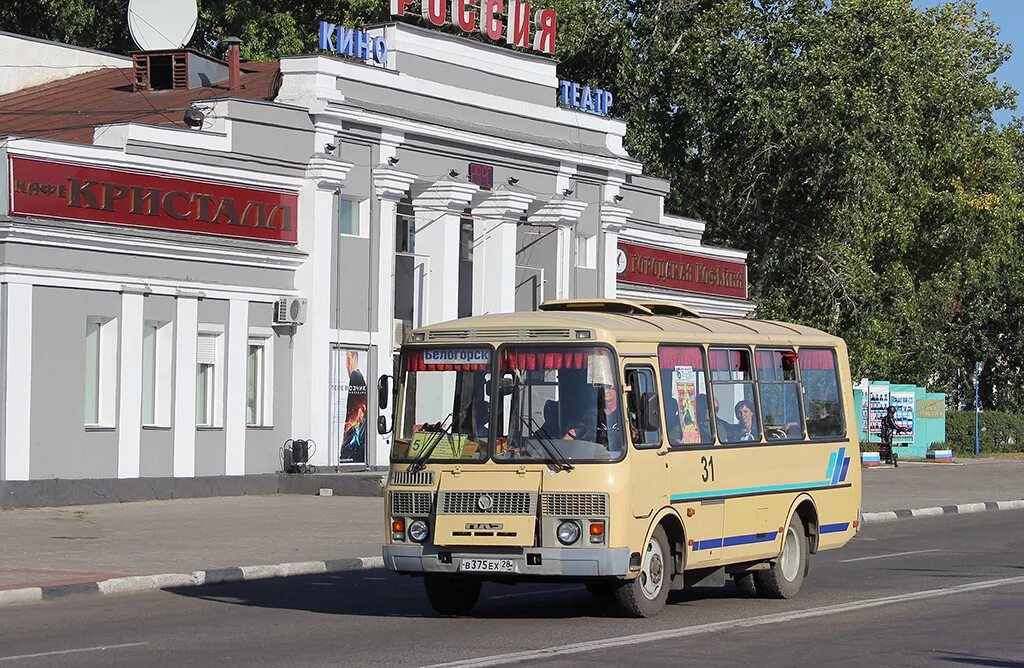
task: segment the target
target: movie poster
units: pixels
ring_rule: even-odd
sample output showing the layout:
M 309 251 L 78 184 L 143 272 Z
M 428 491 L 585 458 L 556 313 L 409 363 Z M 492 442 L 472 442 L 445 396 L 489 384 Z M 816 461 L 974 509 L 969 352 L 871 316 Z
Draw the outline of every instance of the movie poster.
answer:
M 364 374 L 367 367 L 367 351 L 338 348 L 334 348 L 332 391 L 334 403 L 332 407 L 332 435 L 337 445 L 338 459 L 336 464 L 366 464 L 367 427 L 367 385 Z
M 679 416 L 682 432 L 682 442 L 694 444 L 702 442 L 699 427 L 695 418 L 696 414 L 696 396 L 697 392 L 696 374 L 692 366 L 676 366 L 673 375 L 673 392 L 679 408 Z

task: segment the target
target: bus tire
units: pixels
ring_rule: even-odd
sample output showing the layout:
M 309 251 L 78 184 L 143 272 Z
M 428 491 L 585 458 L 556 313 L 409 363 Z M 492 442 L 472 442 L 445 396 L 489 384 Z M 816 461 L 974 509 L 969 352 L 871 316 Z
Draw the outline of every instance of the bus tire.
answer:
M 748 598 L 756 598 L 760 595 L 758 590 L 754 572 L 746 572 L 733 575 L 734 584 L 741 597 Z
M 477 579 L 465 577 L 451 577 L 435 575 L 425 575 L 424 580 L 425 591 L 429 602 L 432 607 L 439 615 L 448 616 L 465 616 L 469 614 L 477 602 L 481 591 L 482 582 Z
M 630 616 L 640 618 L 652 617 L 661 611 L 667 599 L 673 575 L 670 571 L 672 564 L 672 557 L 665 530 L 659 525 L 647 543 L 641 561 L 641 572 L 635 579 L 619 582 L 615 591 L 617 601 L 621 609 Z
M 805 528 L 799 516 L 794 514 L 783 537 L 783 549 L 781 555 L 768 569 L 756 571 L 754 574 L 757 588 L 761 595 L 767 598 L 787 599 L 795 597 L 799 590 L 809 567 L 809 543 Z

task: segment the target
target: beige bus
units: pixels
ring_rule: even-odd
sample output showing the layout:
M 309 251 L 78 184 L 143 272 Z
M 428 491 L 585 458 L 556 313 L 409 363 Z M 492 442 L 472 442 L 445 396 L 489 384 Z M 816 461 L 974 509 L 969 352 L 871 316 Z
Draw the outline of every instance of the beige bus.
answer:
M 574 300 L 545 303 L 540 312 L 472 317 L 415 330 L 405 341 L 394 394 L 386 378 L 378 386 L 383 405 L 395 394 L 395 425 L 377 425 L 393 439 L 386 503 L 385 565 L 400 573 L 422 576 L 430 605 L 441 615 L 465 615 L 476 605 L 482 582 L 566 581 L 583 583 L 595 595 L 614 596 L 628 615 L 643 617 L 658 613 L 671 590 L 733 581 L 740 595 L 785 598 L 797 595 L 814 552 L 841 547 L 858 532 L 861 473 L 846 348 L 843 340 L 806 327 L 770 321 L 704 318 L 674 304 L 613 300 Z

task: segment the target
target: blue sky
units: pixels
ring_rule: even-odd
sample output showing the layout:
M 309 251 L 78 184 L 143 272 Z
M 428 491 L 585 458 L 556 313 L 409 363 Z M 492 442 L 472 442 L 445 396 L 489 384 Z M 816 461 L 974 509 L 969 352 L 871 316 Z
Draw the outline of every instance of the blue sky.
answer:
M 1018 91 L 1018 106 L 1024 103 L 1024 55 L 1024 0 L 977 0 L 979 11 L 988 12 L 994 21 L 1000 28 L 1000 41 L 1013 45 L 1014 49 L 1013 57 L 997 72 L 997 78 L 1001 81 L 1009 83 Z M 1013 115 L 1024 115 L 1024 109 L 1019 108 L 1014 112 L 1002 112 L 996 115 L 996 120 L 1001 123 L 1008 122 Z M 940 0 L 914 0 L 918 5 L 926 7 L 939 4 Z

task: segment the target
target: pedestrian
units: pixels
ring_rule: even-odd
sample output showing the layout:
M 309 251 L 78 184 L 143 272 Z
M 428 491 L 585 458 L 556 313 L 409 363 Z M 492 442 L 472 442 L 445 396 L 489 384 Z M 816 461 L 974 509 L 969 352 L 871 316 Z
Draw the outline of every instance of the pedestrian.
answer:
M 898 454 L 893 452 L 893 437 L 898 432 L 907 433 L 909 430 L 899 426 L 896 422 L 895 417 L 895 407 L 889 406 L 881 422 L 881 433 L 882 443 L 880 451 L 880 456 L 887 464 L 891 463 L 898 468 Z

